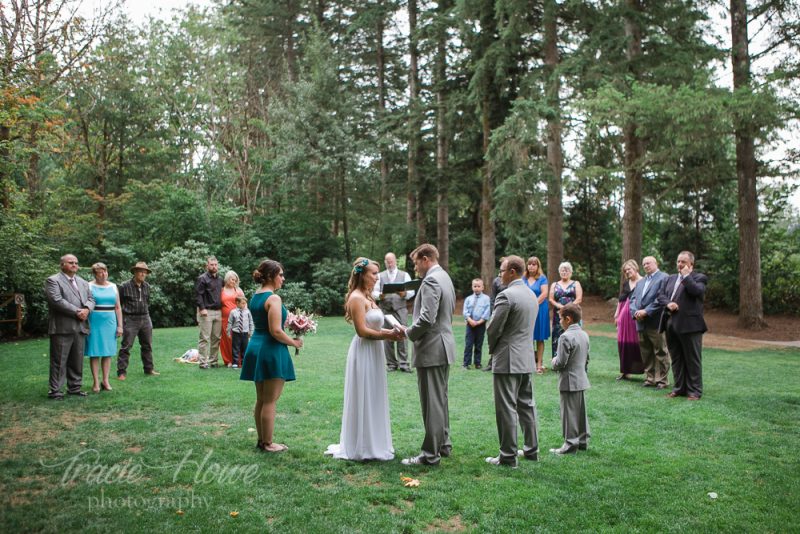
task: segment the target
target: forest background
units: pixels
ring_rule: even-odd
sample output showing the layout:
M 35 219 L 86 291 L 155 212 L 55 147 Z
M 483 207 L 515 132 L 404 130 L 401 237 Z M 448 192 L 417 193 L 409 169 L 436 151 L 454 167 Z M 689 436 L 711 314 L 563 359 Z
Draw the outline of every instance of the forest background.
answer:
M 697 268 L 710 275 L 707 304 L 737 312 L 743 328 L 763 328 L 765 313 L 800 314 L 800 228 L 797 208 L 790 203 L 800 166 L 796 140 L 800 110 L 800 2 L 794 0 L 724 1 L 634 0 L 404 0 L 233 0 L 185 10 L 166 20 L 132 24 L 120 3 L 106 2 L 88 18 L 73 0 L 12 0 L 0 2 L 0 292 L 25 296 L 25 330 L 33 334 L 47 327 L 43 280 L 56 271 L 61 254 L 76 253 L 84 267 L 103 260 L 116 283 L 126 280 L 135 261 L 147 261 L 153 271 L 151 312 L 156 326 L 191 325 L 194 315 L 192 287 L 209 253 L 239 273 L 247 290 L 251 269 L 265 256 L 283 261 L 289 280 L 282 293 L 289 305 L 328 314 L 340 313 L 351 261 L 359 254 L 380 260 L 388 249 L 402 257 L 422 241 L 436 244 L 460 294 L 466 294 L 475 275 L 491 281 L 501 254 L 539 255 L 552 282 L 559 261 L 570 260 L 586 292 L 610 297 L 618 293 L 622 260 L 653 254 L 669 272 L 680 249 L 697 255 Z M 720 40 L 712 29 L 722 24 L 729 32 Z

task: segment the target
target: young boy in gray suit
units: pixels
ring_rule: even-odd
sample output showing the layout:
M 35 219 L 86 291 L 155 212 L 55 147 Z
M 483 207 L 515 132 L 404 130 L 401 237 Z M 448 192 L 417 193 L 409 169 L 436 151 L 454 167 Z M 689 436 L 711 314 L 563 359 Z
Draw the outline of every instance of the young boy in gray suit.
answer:
M 582 311 L 579 305 L 573 303 L 565 306 L 560 310 L 560 320 L 564 333 L 560 336 L 556 358 L 552 358 L 552 368 L 559 373 L 560 405 L 564 442 L 561 448 L 549 450 L 558 455 L 568 454 L 587 449 L 590 433 L 585 400 L 584 391 L 590 387 L 587 374 L 589 358 L 589 338 L 580 325 Z

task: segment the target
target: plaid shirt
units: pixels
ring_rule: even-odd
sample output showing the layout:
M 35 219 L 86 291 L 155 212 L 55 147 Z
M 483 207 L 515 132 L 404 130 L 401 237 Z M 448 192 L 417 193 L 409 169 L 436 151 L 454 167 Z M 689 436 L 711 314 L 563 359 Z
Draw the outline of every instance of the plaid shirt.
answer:
M 150 288 L 148 283 L 144 282 L 138 287 L 132 279 L 119 286 L 119 294 L 122 311 L 124 315 L 149 315 L 149 294 Z

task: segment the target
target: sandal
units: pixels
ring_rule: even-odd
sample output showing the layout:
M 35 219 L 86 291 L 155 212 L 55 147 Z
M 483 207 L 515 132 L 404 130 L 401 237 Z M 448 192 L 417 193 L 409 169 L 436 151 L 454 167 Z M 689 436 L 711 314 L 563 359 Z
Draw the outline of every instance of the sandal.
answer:
M 276 453 L 282 452 L 288 450 L 287 446 L 283 444 L 270 443 L 268 444 L 263 444 L 263 452 Z
M 543 375 L 544 373 L 544 368 L 542 367 L 538 368 L 537 367 L 536 374 L 539 375 Z

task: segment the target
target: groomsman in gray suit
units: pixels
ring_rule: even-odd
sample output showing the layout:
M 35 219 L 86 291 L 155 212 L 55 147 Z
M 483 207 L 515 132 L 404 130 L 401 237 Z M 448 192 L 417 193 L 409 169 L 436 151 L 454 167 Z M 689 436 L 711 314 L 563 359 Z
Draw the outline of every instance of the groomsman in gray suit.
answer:
M 564 444 L 559 448 L 552 448 L 550 452 L 560 455 L 573 453 L 587 449 L 590 433 L 584 391 L 590 387 L 587 373 L 590 344 L 588 335 L 581 328 L 582 311 L 579 305 L 570 302 L 559 310 L 561 326 L 564 331 L 559 340 L 556 357 L 552 359 L 552 369 L 559 372 L 558 381 L 560 396 L 560 406 Z
M 534 368 L 535 355 L 532 340 L 538 309 L 537 299 L 521 279 L 525 270 L 525 263 L 520 256 L 506 256 L 500 265 L 501 282 L 508 287 L 497 295 L 493 314 L 487 328 L 489 351 L 492 356 L 492 365 L 496 421 L 500 443 L 500 456 L 486 458 L 486 463 L 517 467 L 517 423 L 522 427 L 525 448 L 519 453 L 529 460 L 538 461 L 537 419 L 531 375 Z
M 390 252 L 385 255 L 384 262 L 386 269 L 379 274 L 379 279 L 373 290 L 372 296 L 378 303 L 382 311 L 387 315 L 392 315 L 402 326 L 407 326 L 408 312 L 406 302 L 415 296 L 414 290 L 396 293 L 383 293 L 384 285 L 391 283 L 403 283 L 411 280 L 409 274 L 397 268 L 397 260 L 394 253 Z M 407 351 L 407 343 L 405 338 L 398 341 L 386 340 L 384 344 L 385 348 L 385 355 L 388 371 L 412 372 L 409 366 Z
M 455 341 L 452 329 L 452 318 L 455 307 L 455 291 L 450 277 L 438 263 L 438 250 L 431 244 L 422 244 L 411 253 L 417 273 L 423 278 L 413 309 L 412 325 L 406 330 L 407 337 L 414 343 L 414 366 L 417 370 L 418 385 L 425 435 L 420 454 L 414 457 L 403 459 L 402 465 L 438 465 L 442 456 L 450 456 L 452 446 L 449 433 L 448 382 L 450 364 L 455 362 Z
M 88 316 L 96 305 L 88 283 L 77 275 L 79 268 L 77 259 L 74 255 L 68 254 L 61 257 L 60 264 L 61 272 L 48 278 L 45 285 L 45 289 L 49 312 L 48 334 L 50 335 L 50 351 L 49 398 L 55 400 L 64 400 L 62 389 L 66 380 L 68 394 L 83 397 L 87 396 L 86 392 L 81 391 L 85 337 L 89 332 Z
M 657 261 L 653 256 L 647 256 L 641 261 L 646 274 L 645 280 L 637 284 L 630 301 L 630 313 L 636 324 L 641 355 L 644 366 L 645 380 L 642 386 L 663 389 L 668 386 L 668 377 L 670 366 L 670 358 L 666 348 L 665 335 L 659 331 L 659 325 L 664 305 L 658 303 L 657 297 L 669 275 L 659 270 Z

